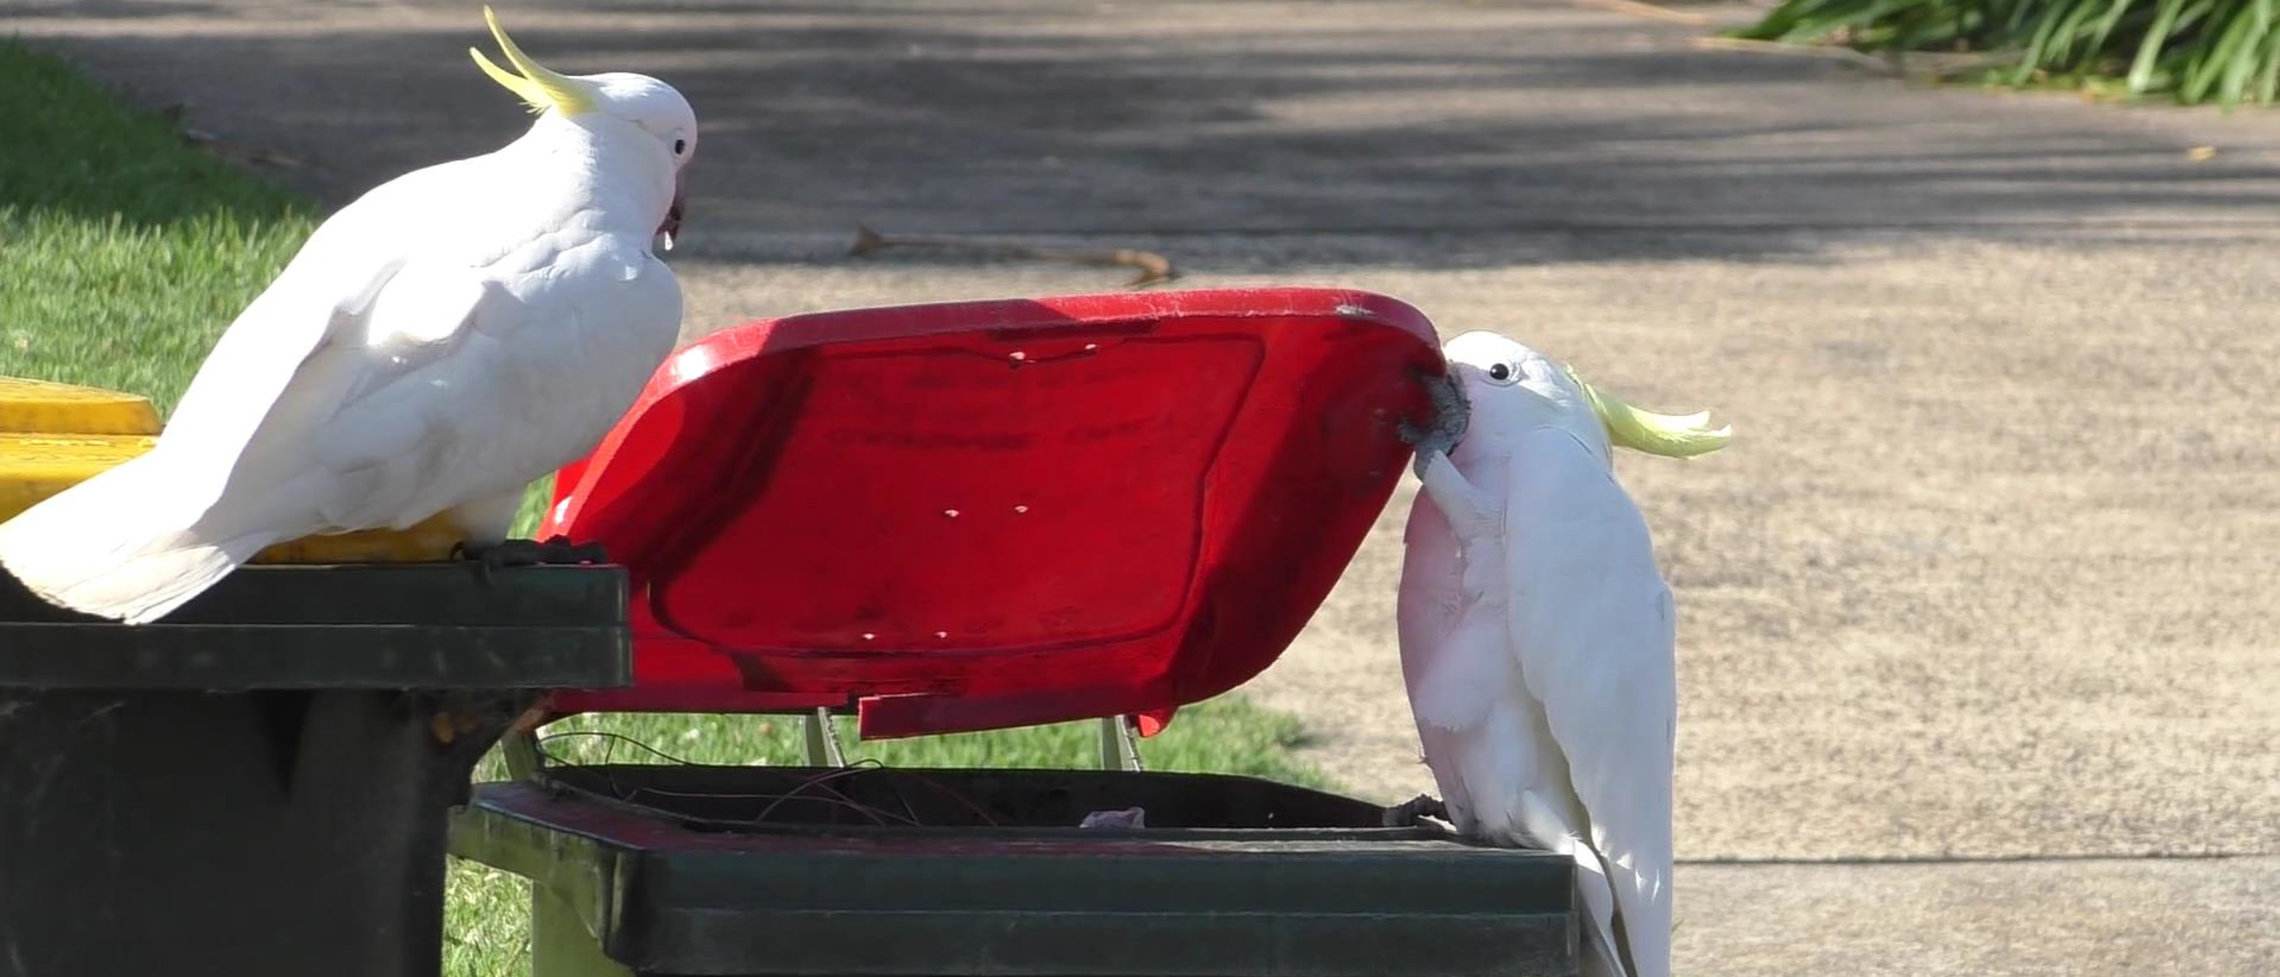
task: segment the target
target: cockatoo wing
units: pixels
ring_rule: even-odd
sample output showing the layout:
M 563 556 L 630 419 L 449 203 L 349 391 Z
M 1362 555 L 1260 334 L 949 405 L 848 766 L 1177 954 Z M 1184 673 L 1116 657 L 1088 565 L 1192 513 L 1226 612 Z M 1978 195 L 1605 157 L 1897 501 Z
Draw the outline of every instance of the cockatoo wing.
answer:
M 1428 492 L 1420 491 L 1411 505 L 1404 533 L 1404 551 L 1396 608 L 1398 642 L 1405 685 L 1423 752 L 1453 822 L 1468 832 L 1474 825 L 1472 800 L 1455 762 L 1459 749 L 1456 739 L 1462 717 L 1477 716 L 1481 710 L 1473 703 L 1442 703 L 1440 676 L 1449 655 L 1469 653 L 1472 649 L 1454 647 L 1466 602 L 1461 547 L 1448 518 Z M 1477 688 L 1474 694 L 1484 697 L 1493 693 Z
M 260 534 L 219 535 L 201 530 L 201 518 L 218 503 L 247 451 L 280 438 L 257 438 L 312 355 L 329 342 L 353 340 L 364 315 L 419 247 L 414 230 L 424 218 L 462 219 L 451 210 L 466 203 L 453 187 L 480 173 L 475 161 L 462 160 L 419 170 L 381 185 L 324 221 L 271 283 L 236 317 L 199 369 L 154 450 L 45 500 L 0 526 L 0 565 L 43 598 L 78 610 L 131 621 L 149 620 L 186 600 L 266 544 Z
M 678 326 L 681 298 L 670 271 L 634 242 L 606 234 L 584 219 L 573 199 L 487 155 L 425 167 L 381 185 L 330 218 L 215 347 L 178 409 L 165 447 L 182 456 L 184 486 L 208 505 L 228 486 L 317 466 L 344 480 L 323 503 L 326 520 L 341 529 L 395 525 L 430 500 L 467 501 L 470 490 L 512 491 L 510 472 L 549 470 L 587 446 L 622 409 L 666 350 Z M 476 465 L 452 465 L 455 439 L 491 438 Z M 481 486 L 447 476 L 465 469 Z M 433 458 L 405 459 L 416 448 Z M 425 481 L 418 491 L 397 482 Z
M 462 326 L 446 335 L 418 336 L 393 327 L 383 316 L 372 323 L 386 354 L 378 365 L 368 353 L 353 360 L 361 393 L 339 407 L 315 435 L 322 466 L 341 481 L 323 513 L 330 524 L 345 528 L 410 525 L 446 507 L 512 492 L 572 459 L 590 447 L 625 410 L 677 337 L 681 309 L 679 289 L 668 269 L 631 243 L 602 236 L 556 235 L 563 247 L 534 269 L 500 268 L 473 287 L 448 275 L 426 294 L 464 293 L 475 300 Z M 384 293 L 374 311 L 387 312 L 392 295 Z M 415 313 L 405 324 L 430 321 Z
M 1419 723 L 1431 720 L 1442 726 L 1456 725 L 1449 707 L 1420 699 L 1427 677 L 1447 641 L 1457 629 L 1466 600 L 1462 580 L 1463 560 L 1459 541 L 1447 517 L 1429 493 L 1420 491 L 1411 505 L 1403 536 L 1403 561 L 1398 587 L 1396 622 L 1405 681 Z
M 420 257 L 440 258 L 434 229 L 467 220 L 469 188 L 488 177 L 485 157 L 425 167 L 379 185 L 322 222 L 274 280 L 240 313 L 210 351 L 171 416 L 158 451 L 169 456 L 175 488 L 169 497 L 194 515 L 216 500 L 244 452 L 256 444 L 255 431 L 273 416 L 283 416 L 289 385 L 301 387 L 291 406 L 302 424 L 316 424 L 331 412 L 325 408 L 349 399 L 359 388 L 327 384 L 338 377 L 304 374 L 303 365 L 326 346 L 362 346 L 370 332 L 370 318 L 381 295 Z M 468 288 L 423 294 L 426 321 L 415 330 L 431 336 L 455 330 L 473 308 Z M 406 320 L 412 303 L 399 299 L 393 322 Z M 432 274 L 426 282 L 395 290 L 400 297 L 436 283 Z
M 1541 703 L 1553 737 L 1566 758 L 1572 786 L 1589 819 L 1589 842 L 1605 862 L 1635 977 L 1665 977 L 1669 971 L 1672 780 L 1676 707 L 1673 600 L 1657 566 L 1644 518 L 1601 459 L 1572 434 L 1547 426 L 1522 435 L 1510 461 L 1509 502 L 1505 510 L 1512 641 L 1528 688 Z
M 153 452 L 51 498 L 0 527 L 0 564 L 43 597 L 70 607 L 135 623 L 162 616 L 268 544 L 316 532 L 409 525 L 440 510 L 513 492 L 589 447 L 630 402 L 675 338 L 681 308 L 677 282 L 641 245 L 583 223 L 573 214 L 514 207 L 524 226 L 506 225 L 475 191 L 512 196 L 482 156 L 416 171 L 376 189 L 324 223 L 266 291 L 239 316 L 207 359 Z M 480 236 L 437 237 L 439 230 L 473 223 Z

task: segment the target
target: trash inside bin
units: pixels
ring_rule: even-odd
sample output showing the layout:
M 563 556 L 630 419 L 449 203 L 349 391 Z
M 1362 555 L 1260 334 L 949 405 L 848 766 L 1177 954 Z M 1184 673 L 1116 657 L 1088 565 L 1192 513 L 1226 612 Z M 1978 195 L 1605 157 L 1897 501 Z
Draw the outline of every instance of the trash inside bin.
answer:
M 591 457 L 562 471 L 545 531 L 601 542 L 631 573 L 636 683 L 622 690 L 565 690 L 551 700 L 559 711 L 856 711 L 866 737 L 905 736 L 1134 714 L 1153 733 L 1181 706 L 1235 688 L 1271 663 L 1307 622 L 1378 517 L 1410 457 L 1398 428 L 1429 411 L 1418 378 L 1444 369 L 1431 326 L 1413 308 L 1352 290 L 1281 289 L 1114 295 L 857 310 L 756 323 L 716 334 L 674 355 Z M 453 827 L 453 851 L 534 879 L 534 973 L 540 977 L 611 974 L 1142 975 L 1516 975 L 1572 972 L 1574 936 L 1567 861 L 1544 853 L 1481 848 L 1367 802 L 1245 778 L 1139 772 L 607 767 L 551 767 L 520 783 L 483 785 Z

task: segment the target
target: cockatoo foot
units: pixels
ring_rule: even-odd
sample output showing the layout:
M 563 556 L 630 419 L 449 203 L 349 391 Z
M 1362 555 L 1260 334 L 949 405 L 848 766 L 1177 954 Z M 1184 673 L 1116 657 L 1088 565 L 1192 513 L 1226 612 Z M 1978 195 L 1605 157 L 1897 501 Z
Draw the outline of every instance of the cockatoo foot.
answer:
M 1421 794 L 1414 798 L 1387 810 L 1384 821 L 1387 827 L 1406 827 L 1416 825 L 1427 816 L 1447 820 L 1449 816 L 1445 804 L 1439 799 Z
M 558 535 L 542 542 L 529 539 L 509 539 L 490 544 L 461 543 L 455 549 L 455 556 L 477 562 L 486 579 L 492 571 L 510 567 L 544 565 L 570 565 L 607 563 L 607 557 L 600 543 L 574 544 L 568 536 Z

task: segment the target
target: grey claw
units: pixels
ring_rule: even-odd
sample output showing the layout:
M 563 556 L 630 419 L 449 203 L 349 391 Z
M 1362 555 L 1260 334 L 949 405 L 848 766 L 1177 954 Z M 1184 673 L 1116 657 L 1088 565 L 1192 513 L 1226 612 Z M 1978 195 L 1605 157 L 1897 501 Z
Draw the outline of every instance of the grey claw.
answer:
M 488 579 L 492 572 L 506 568 L 545 565 L 575 565 L 589 563 L 607 563 L 607 558 L 599 543 L 575 544 L 566 536 L 558 535 L 542 542 L 528 539 L 510 539 L 487 545 L 459 544 L 455 549 L 456 556 L 476 563 L 480 574 Z
M 1429 817 L 1445 819 L 1449 817 L 1445 804 L 1439 799 L 1421 794 L 1414 798 L 1387 810 L 1383 819 L 1385 827 L 1406 827 L 1416 825 L 1424 818 Z
M 609 562 L 605 550 L 600 542 L 575 543 L 565 535 L 555 535 L 541 544 L 543 562 L 557 564 L 603 564 Z

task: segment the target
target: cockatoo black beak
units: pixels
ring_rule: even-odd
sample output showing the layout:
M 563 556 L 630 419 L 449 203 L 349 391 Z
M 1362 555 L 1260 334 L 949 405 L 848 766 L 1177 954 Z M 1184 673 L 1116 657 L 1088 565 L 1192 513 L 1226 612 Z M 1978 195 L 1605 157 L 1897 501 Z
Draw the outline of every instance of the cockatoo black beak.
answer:
M 1432 454 L 1444 454 L 1455 449 L 1468 429 L 1470 406 L 1453 363 L 1440 376 L 1418 372 L 1412 374 L 1425 388 L 1434 413 L 1428 425 L 1420 427 L 1404 419 L 1399 426 L 1399 437 L 1415 450 L 1415 463 L 1420 476 Z
M 1470 403 L 1456 370 L 1453 364 L 1442 377 L 1426 379 L 1427 392 L 1435 411 L 1435 429 L 1445 442 L 1445 450 L 1453 450 L 1461 443 L 1469 427 Z
M 685 190 L 677 178 L 674 193 L 665 216 L 656 232 L 658 246 L 665 251 L 671 251 L 679 234 L 685 209 Z

